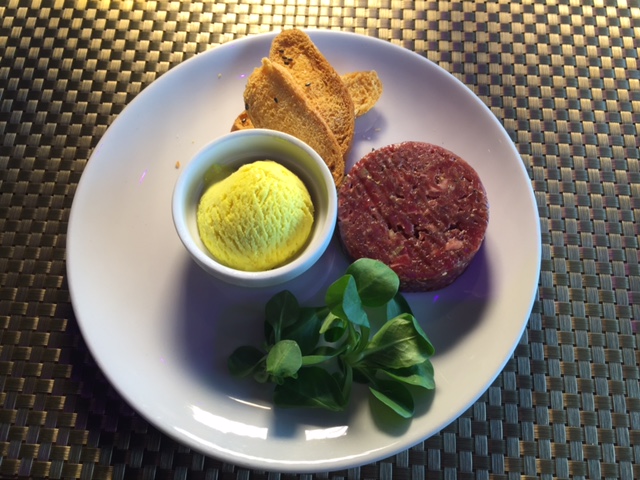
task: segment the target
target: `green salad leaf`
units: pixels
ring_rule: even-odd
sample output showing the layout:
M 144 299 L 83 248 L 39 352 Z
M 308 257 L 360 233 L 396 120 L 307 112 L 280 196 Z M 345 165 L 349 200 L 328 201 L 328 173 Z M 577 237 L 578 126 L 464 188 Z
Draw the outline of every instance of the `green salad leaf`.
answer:
M 266 370 L 269 375 L 280 381 L 288 377 L 297 377 L 297 374 L 302 365 L 302 356 L 300 348 L 296 342 L 292 340 L 281 340 L 272 347 L 269 351 L 266 360 Z
M 292 293 L 285 290 L 273 296 L 266 304 L 264 325 L 265 337 L 264 350 L 251 346 L 240 346 L 228 357 L 228 369 L 235 377 L 251 377 L 258 382 L 275 384 L 273 401 L 279 407 L 308 407 L 339 411 L 347 406 L 354 381 L 367 384 L 372 396 L 402 418 L 410 418 L 414 411 L 413 389 L 431 390 L 435 388 L 433 365 L 429 359 L 436 351 L 414 316 L 408 303 L 399 291 L 399 279 L 393 270 L 383 263 L 373 259 L 359 259 L 350 265 L 344 274 L 329 286 L 325 295 L 325 305 L 314 307 L 302 307 Z M 371 316 L 380 310 L 385 323 L 373 330 Z
M 275 404 L 281 407 L 315 407 L 322 408 L 333 411 L 342 411 L 345 407 L 348 400 L 343 397 L 342 387 L 337 379 L 325 369 L 317 366 L 311 366 L 301 370 L 296 380 L 288 379 L 280 385 L 276 386 L 274 393 L 274 400 Z
M 393 410 L 397 414 L 404 418 L 409 418 L 413 415 L 414 409 L 414 403 L 412 395 L 407 388 L 400 383 L 389 381 L 378 381 L 375 386 L 370 386 L 369 388 L 374 397 Z
M 414 317 L 408 314 L 402 314 L 384 324 L 368 343 L 362 354 L 362 360 L 369 365 L 375 365 L 381 368 L 405 368 L 422 363 L 434 354 L 434 348 L 418 324 Z

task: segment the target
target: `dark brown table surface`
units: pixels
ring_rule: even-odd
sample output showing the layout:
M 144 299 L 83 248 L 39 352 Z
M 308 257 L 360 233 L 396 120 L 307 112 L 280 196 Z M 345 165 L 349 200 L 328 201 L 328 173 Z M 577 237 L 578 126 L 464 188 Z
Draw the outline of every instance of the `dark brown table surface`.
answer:
M 34 478 L 194 479 L 359 478 L 465 479 L 476 478 L 640 478 L 640 405 L 638 335 L 640 292 L 639 239 L 640 193 L 639 135 L 640 115 L 640 8 L 638 0 L 448 1 L 355 0 L 178 2 L 28 1 L 3 0 L 0 11 L 0 476 Z M 65 269 L 67 223 L 76 187 L 93 149 L 114 119 L 145 87 L 173 67 L 200 52 L 241 37 L 291 27 L 348 31 L 383 39 L 419 53 L 458 77 L 495 113 L 515 143 L 530 174 L 541 217 L 542 265 L 537 297 L 524 334 L 507 366 L 486 393 L 463 415 L 438 434 L 389 459 L 343 471 L 302 476 L 249 470 L 195 452 L 159 432 L 122 400 L 102 374 L 83 342 L 70 302 Z

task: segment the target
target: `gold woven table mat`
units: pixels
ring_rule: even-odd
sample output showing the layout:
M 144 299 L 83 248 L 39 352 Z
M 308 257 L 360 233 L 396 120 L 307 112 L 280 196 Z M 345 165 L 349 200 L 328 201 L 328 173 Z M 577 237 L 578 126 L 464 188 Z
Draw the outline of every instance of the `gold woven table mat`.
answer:
M 4 1 L 0 10 L 0 477 L 94 479 L 242 479 L 313 478 L 429 479 L 640 478 L 640 405 L 638 335 L 640 288 L 639 248 L 640 182 L 639 148 L 640 102 L 640 8 L 638 0 L 444 1 L 354 0 L 341 2 L 266 0 L 212 2 Z M 291 26 L 341 30 L 377 37 L 419 53 L 458 77 L 488 105 L 513 139 L 530 174 L 541 217 L 543 257 L 538 295 L 525 333 L 503 372 L 477 402 L 442 432 L 391 458 L 349 470 L 309 475 L 294 475 L 248 470 L 193 451 L 162 434 L 129 407 L 108 383 L 86 348 L 73 313 L 65 273 L 66 229 L 75 189 L 93 148 L 118 114 L 138 93 L 168 70 L 200 52 L 244 36 Z

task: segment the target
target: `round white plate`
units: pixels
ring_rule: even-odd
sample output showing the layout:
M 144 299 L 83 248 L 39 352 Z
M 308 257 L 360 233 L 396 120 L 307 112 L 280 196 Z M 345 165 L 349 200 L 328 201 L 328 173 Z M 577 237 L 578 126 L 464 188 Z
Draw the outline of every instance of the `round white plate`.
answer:
M 478 172 L 487 189 L 490 206 L 490 221 L 485 243 L 467 271 L 451 287 L 432 293 L 406 295 L 418 319 L 435 346 L 436 391 L 419 401 L 414 419 L 401 422 L 370 404 L 364 388 L 356 391 L 347 411 L 339 414 L 318 410 L 282 410 L 271 407 L 269 387 L 230 377 L 226 368 L 226 357 L 240 344 L 261 344 L 264 303 L 276 292 L 288 287 L 304 305 L 320 304 L 327 286 L 343 273 L 348 264 L 336 238 L 318 264 L 302 276 L 281 287 L 250 290 L 224 284 L 201 271 L 182 246 L 171 221 L 171 194 L 180 170 L 203 145 L 228 131 L 235 117 L 242 110 L 245 79 L 268 53 L 273 34 L 260 35 L 224 44 L 192 58 L 162 76 L 134 99 L 112 124 L 95 149 L 81 179 L 73 202 L 68 233 L 68 278 L 75 313 L 86 342 L 104 373 L 129 404 L 164 432 L 196 450 L 241 466 L 284 472 L 309 472 L 341 469 L 376 461 L 405 449 L 438 432 L 472 405 L 502 370 L 523 333 L 537 288 L 541 250 L 538 214 L 529 179 L 521 159 L 504 129 L 487 107 L 456 78 L 419 55 L 375 38 L 330 31 L 310 31 L 311 38 L 339 72 L 376 69 L 384 85 L 384 93 L 374 110 L 358 120 L 349 167 L 370 149 L 405 140 L 419 140 L 441 145 L 466 159 Z

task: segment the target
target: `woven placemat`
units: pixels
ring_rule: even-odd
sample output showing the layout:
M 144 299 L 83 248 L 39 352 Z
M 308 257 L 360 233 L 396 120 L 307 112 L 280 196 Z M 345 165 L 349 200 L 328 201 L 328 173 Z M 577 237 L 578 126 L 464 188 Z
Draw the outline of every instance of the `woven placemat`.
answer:
M 0 477 L 187 479 L 368 478 L 431 479 L 640 478 L 640 405 L 638 335 L 640 284 L 639 250 L 640 176 L 638 145 L 640 118 L 640 8 L 637 0 L 532 1 L 321 1 L 127 2 L 17 1 L 0 2 Z M 380 38 L 424 55 L 458 77 L 488 105 L 512 137 L 530 173 L 541 217 L 543 257 L 539 292 L 525 333 L 504 371 L 475 405 L 439 434 L 391 458 L 350 470 L 312 475 L 288 475 L 247 470 L 194 452 L 155 430 L 115 393 L 87 351 L 74 317 L 65 276 L 66 227 L 76 186 L 92 150 L 113 120 L 134 97 L 163 73 L 199 52 L 244 36 L 291 26 L 343 30 Z

